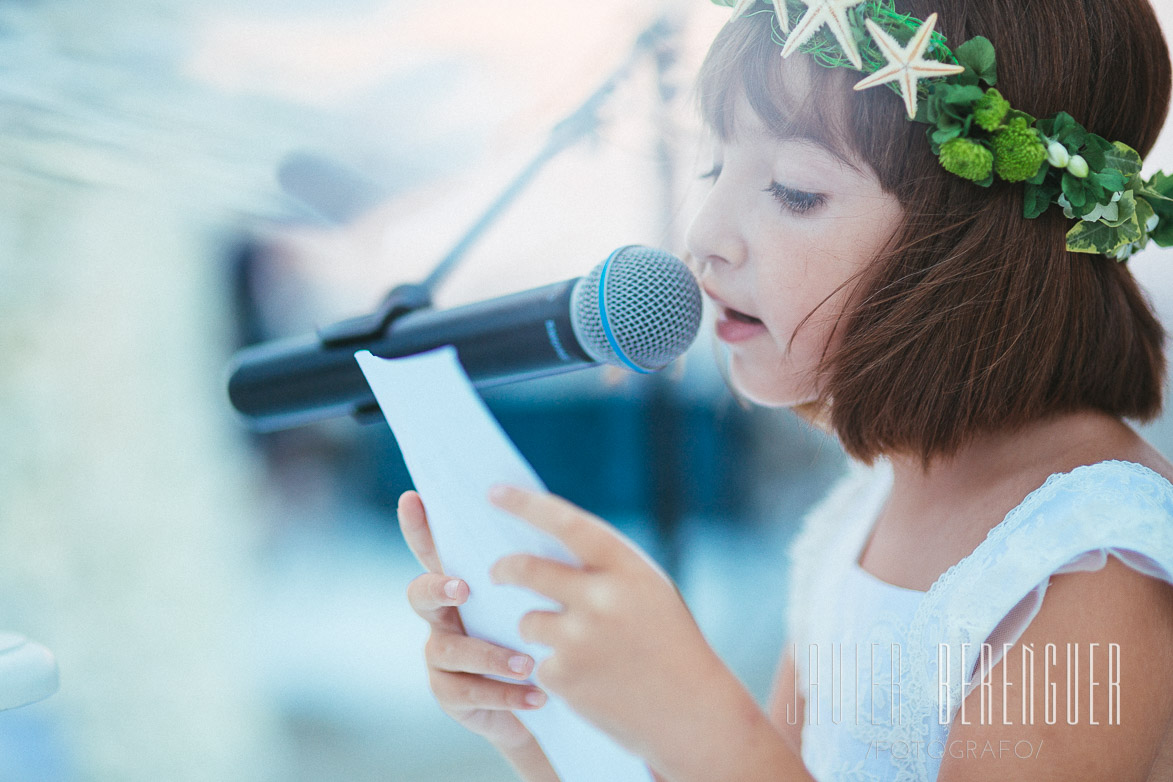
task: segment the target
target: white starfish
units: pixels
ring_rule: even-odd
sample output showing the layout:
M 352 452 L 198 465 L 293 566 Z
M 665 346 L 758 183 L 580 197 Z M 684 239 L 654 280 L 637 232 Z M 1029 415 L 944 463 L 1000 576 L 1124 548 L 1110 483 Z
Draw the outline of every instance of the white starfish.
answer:
M 847 16 L 848 9 L 860 5 L 865 0 L 801 0 L 808 8 L 789 35 L 781 53 L 784 58 L 788 57 L 804 44 L 824 25 L 828 27 L 851 62 L 857 70 L 862 69 L 862 61 Z M 775 8 L 780 4 L 784 5 L 785 0 L 776 0 Z
M 773 0 L 773 5 L 776 17 L 782 34 L 787 35 L 790 31 L 789 20 L 786 5 L 786 0 Z
M 899 80 L 910 120 L 916 116 L 918 99 L 917 90 L 919 80 L 961 74 L 964 70 L 963 66 L 924 59 L 938 16 L 934 12 L 922 25 L 906 47 L 902 47 L 898 42 L 870 19 L 866 20 L 867 28 L 875 42 L 890 63 L 856 84 L 854 90 L 863 90 L 893 81 Z

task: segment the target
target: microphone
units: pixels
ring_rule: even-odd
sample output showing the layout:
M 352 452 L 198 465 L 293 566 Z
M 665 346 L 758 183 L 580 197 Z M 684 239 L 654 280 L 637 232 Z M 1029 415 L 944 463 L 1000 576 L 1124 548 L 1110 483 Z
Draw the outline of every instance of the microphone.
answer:
M 606 364 L 617 365 L 642 374 L 659 370 L 684 353 L 698 333 L 703 303 L 697 282 L 683 261 L 664 251 L 631 244 L 616 250 L 586 276 L 446 310 L 418 309 L 398 316 L 386 327 L 357 339 L 329 339 L 345 323 L 310 334 L 244 348 L 231 359 L 227 394 L 253 431 L 273 431 L 340 415 L 360 415 L 377 409 L 377 404 L 353 354 L 362 349 L 384 358 L 406 356 L 453 344 L 462 365 L 477 389 Z

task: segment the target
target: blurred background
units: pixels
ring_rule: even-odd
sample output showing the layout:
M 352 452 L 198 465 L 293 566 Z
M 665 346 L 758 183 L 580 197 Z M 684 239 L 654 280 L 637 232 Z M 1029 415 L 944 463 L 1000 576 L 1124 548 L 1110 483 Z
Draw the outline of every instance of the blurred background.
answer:
M 387 427 L 339 420 L 274 434 L 250 434 L 235 416 L 225 395 L 225 362 L 243 344 L 300 333 L 371 310 L 391 286 L 424 277 L 548 140 L 553 129 L 628 61 L 585 134 L 552 159 L 482 236 L 435 297 L 441 308 L 581 275 L 621 244 L 643 243 L 679 252 L 708 156 L 696 118 L 690 84 L 708 41 L 730 12 L 703 2 L 423 0 L 7 0 L 0 9 L 0 628 L 23 633 L 55 650 L 62 689 L 45 702 L 0 714 L 0 780 L 403 780 L 506 780 L 512 775 L 489 747 L 444 716 L 429 694 L 421 655 L 427 628 L 406 605 L 405 587 L 420 571 L 396 530 L 395 499 L 411 484 Z M 647 548 L 675 577 L 709 639 L 759 699 L 765 699 L 783 638 L 787 546 L 803 513 L 846 466 L 837 446 L 784 412 L 746 408 L 725 389 L 707 329 L 683 361 L 660 375 L 640 379 L 594 370 L 485 392 L 490 407 L 551 489 L 610 520 Z M 1130 262 L 1168 324 L 1173 313 L 1173 253 L 1152 249 Z M 1173 451 L 1173 426 L 1167 416 L 1144 431 L 1162 451 Z M 667 31 L 633 61 L 635 40 L 659 19 Z M 1173 170 L 1173 138 L 1165 134 L 1149 166 Z

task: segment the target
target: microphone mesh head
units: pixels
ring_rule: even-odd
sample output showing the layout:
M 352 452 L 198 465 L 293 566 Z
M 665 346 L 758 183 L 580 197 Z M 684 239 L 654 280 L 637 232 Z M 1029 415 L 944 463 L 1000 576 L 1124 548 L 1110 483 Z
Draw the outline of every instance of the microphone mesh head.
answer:
M 685 352 L 696 337 L 701 322 L 702 298 L 696 281 L 688 267 L 679 259 L 666 251 L 635 245 L 618 249 L 576 284 L 571 301 L 571 318 L 575 334 L 584 350 L 596 361 L 622 366 L 640 372 L 658 371 Z

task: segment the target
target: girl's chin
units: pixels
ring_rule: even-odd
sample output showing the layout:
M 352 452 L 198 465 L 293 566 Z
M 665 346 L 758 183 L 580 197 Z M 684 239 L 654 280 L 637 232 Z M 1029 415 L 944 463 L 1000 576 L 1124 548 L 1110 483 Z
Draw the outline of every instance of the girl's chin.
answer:
M 735 357 L 730 367 L 730 383 L 740 395 L 759 406 L 775 408 L 794 408 L 806 405 L 816 400 L 817 396 L 808 389 L 794 387 L 776 378 L 763 378 L 738 370 L 737 360 Z

